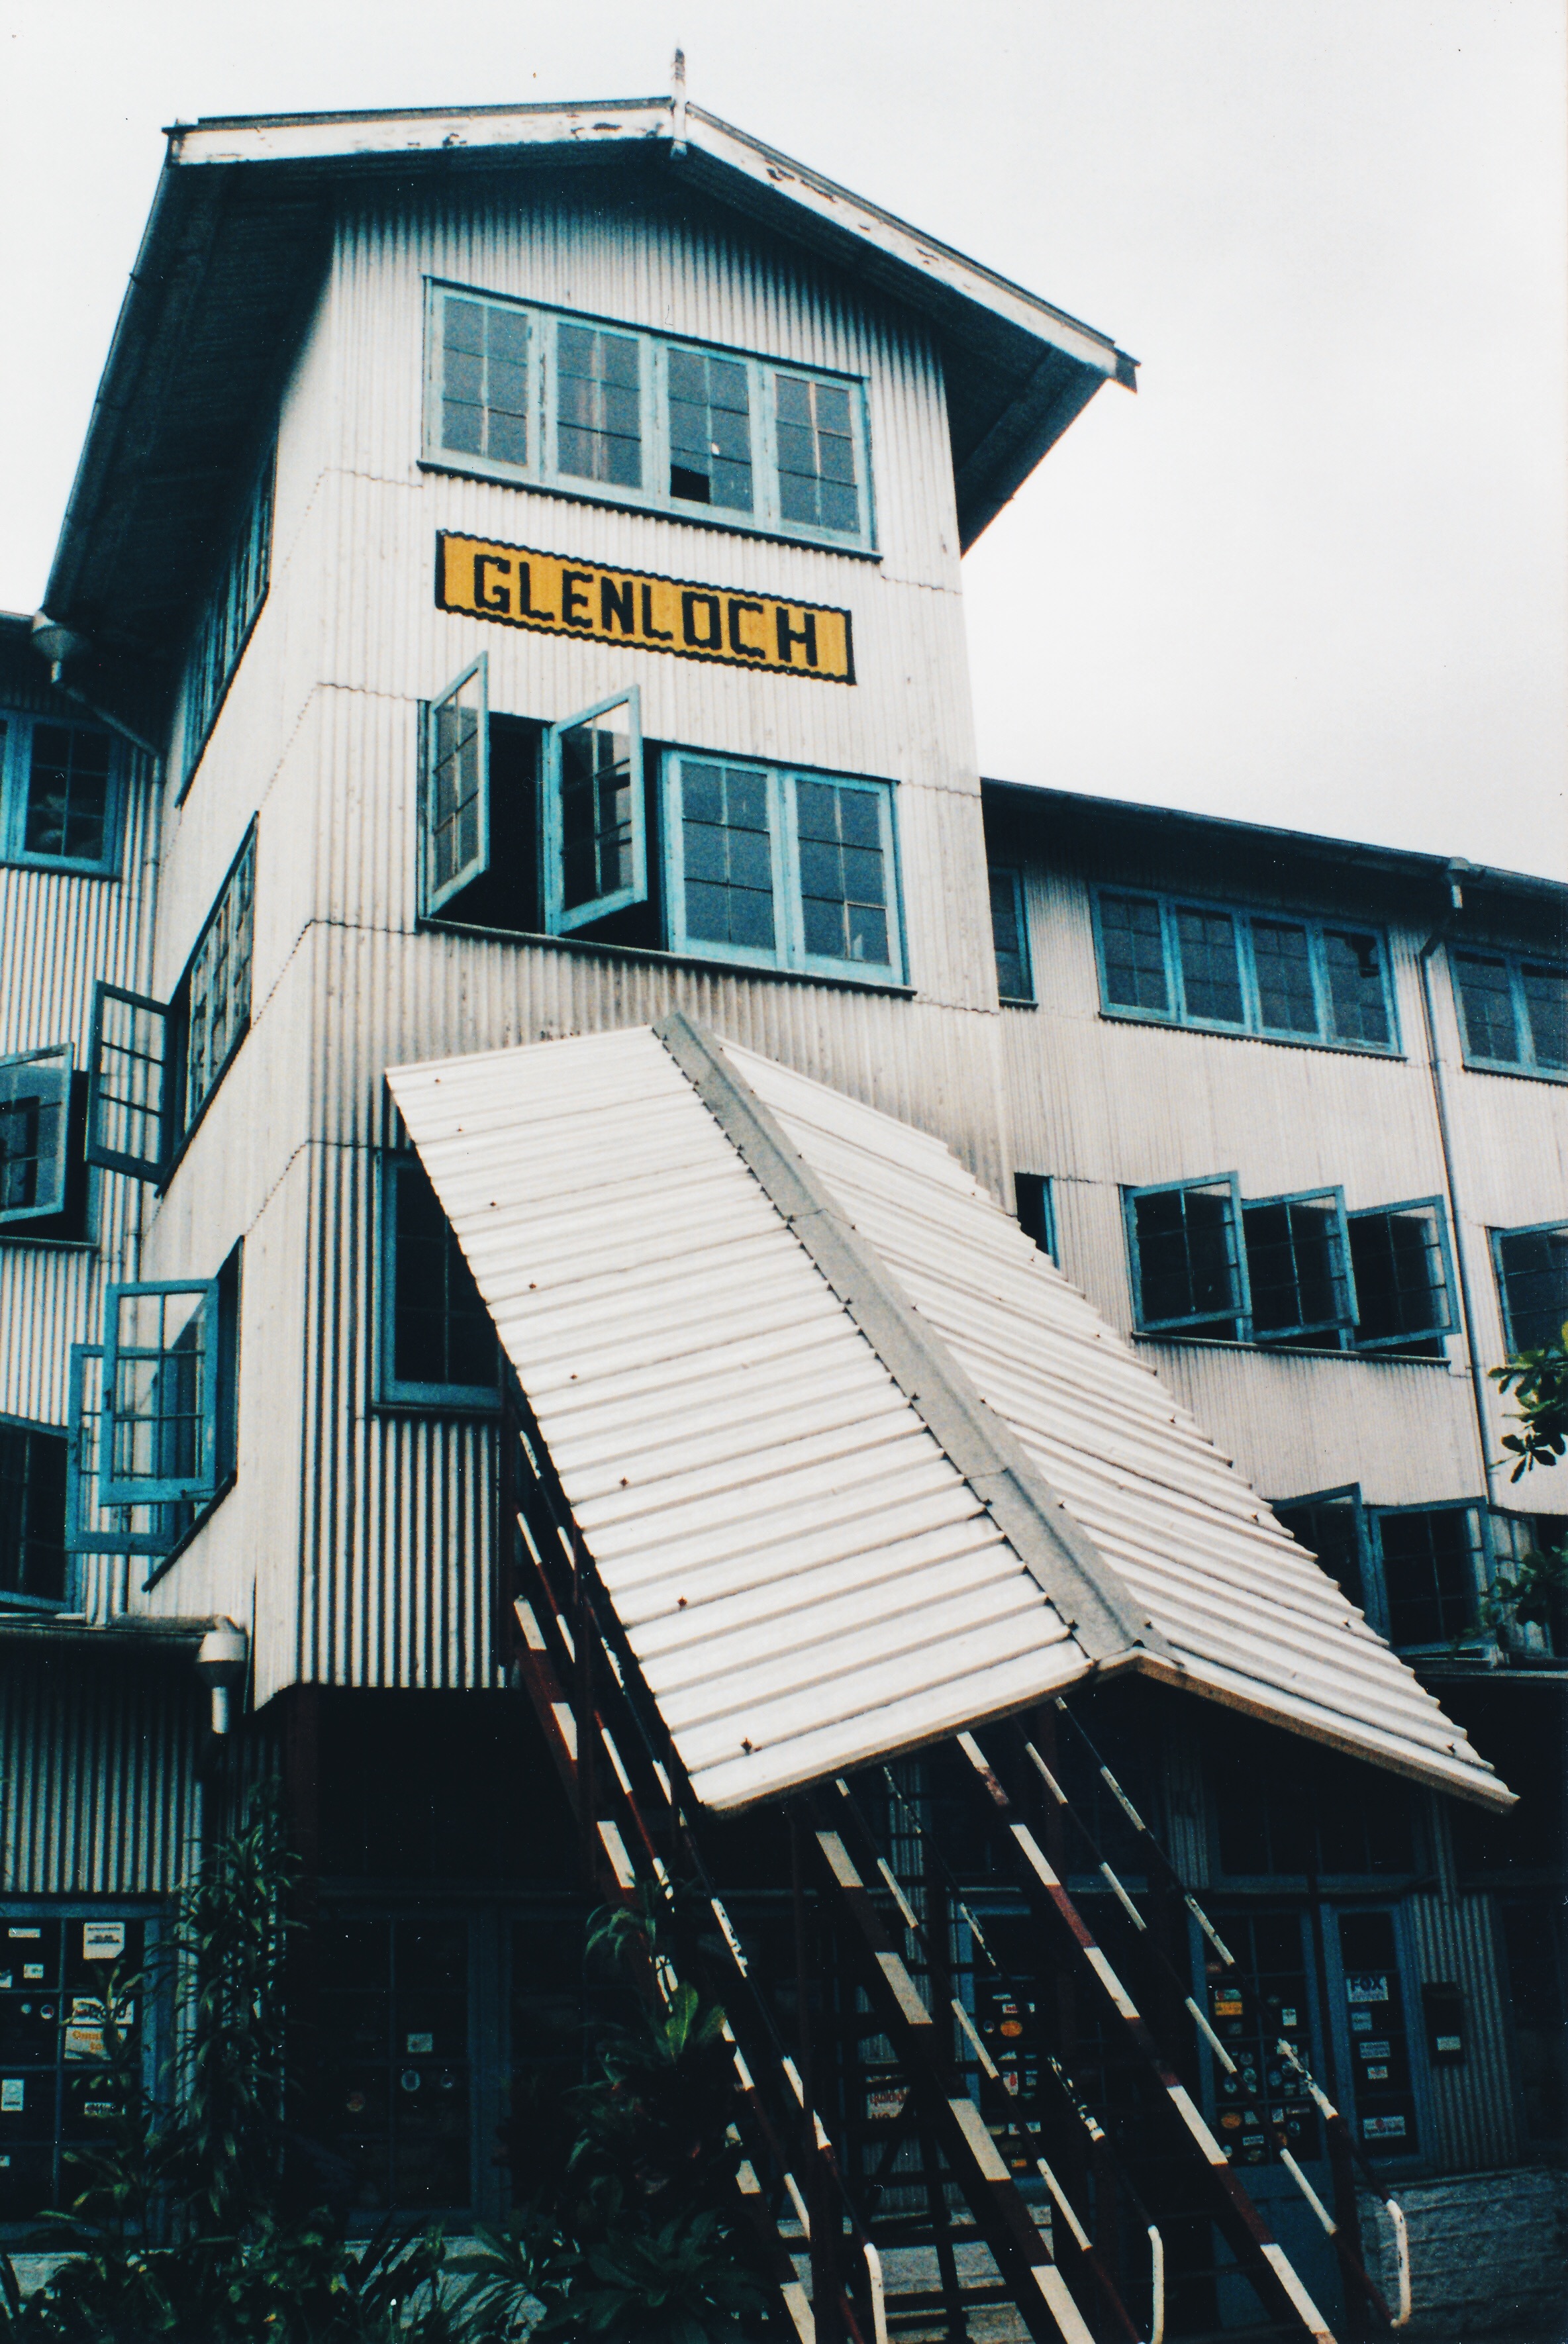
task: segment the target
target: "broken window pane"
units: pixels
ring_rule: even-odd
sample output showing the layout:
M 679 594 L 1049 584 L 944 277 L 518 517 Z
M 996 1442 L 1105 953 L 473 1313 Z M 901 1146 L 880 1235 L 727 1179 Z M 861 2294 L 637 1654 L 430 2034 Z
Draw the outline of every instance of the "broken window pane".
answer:
M 748 379 L 745 365 L 702 352 L 672 348 L 668 357 L 671 496 L 746 513 L 754 510 Z

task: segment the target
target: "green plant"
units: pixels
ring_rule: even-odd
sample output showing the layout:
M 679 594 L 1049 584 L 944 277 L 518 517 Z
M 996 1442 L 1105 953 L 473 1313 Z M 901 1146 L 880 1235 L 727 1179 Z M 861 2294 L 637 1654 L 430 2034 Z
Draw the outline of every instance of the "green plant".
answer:
M 1489 1373 L 1503 1395 L 1512 1390 L 1518 1403 L 1513 1412 L 1522 1428 L 1521 1433 L 1503 1435 L 1502 1446 L 1517 1458 L 1510 1479 L 1516 1482 L 1532 1468 L 1556 1463 L 1568 1450 L 1568 1327 L 1566 1323 L 1554 1345 L 1522 1351 Z

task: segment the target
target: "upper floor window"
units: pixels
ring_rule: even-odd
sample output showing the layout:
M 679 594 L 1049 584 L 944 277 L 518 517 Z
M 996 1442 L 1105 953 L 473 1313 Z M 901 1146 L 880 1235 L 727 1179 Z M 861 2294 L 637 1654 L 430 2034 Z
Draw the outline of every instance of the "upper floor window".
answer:
M 1568 1315 L 1568 1221 L 1513 1230 L 1492 1230 L 1491 1238 L 1509 1357 L 1562 1343 Z
M 70 1050 L 62 1047 L 0 1061 L 0 1229 L 25 1234 L 27 1225 L 62 1214 L 66 1201 L 72 1070 Z
M 1358 1487 L 1273 1503 L 1275 1517 L 1317 1560 L 1373 1627 L 1398 1649 L 1437 1650 L 1473 1639 L 1481 1633 L 1481 1601 L 1491 1576 L 1483 1509 L 1465 1503 L 1407 1508 L 1364 1508 Z
M 187 789 L 267 595 L 269 579 L 273 510 L 274 455 L 269 451 L 248 493 L 224 564 L 214 581 L 187 653 L 182 687 L 176 750 L 171 759 L 179 797 Z
M 1141 1332 L 1297 1348 L 1374 1349 L 1409 1356 L 1442 1356 L 1442 1341 L 1454 1324 L 1445 1217 L 1440 1201 L 1429 1199 L 1347 1213 L 1339 1187 L 1256 1200 L 1241 1197 L 1238 1175 L 1229 1174 L 1204 1180 L 1171 1183 L 1124 1192 L 1135 1323 Z
M 1006 1001 L 1032 1002 L 1033 996 L 1022 879 L 1017 870 L 992 867 L 987 874 L 992 931 L 1000 998 Z
M 1102 1007 L 1106 1014 L 1337 1046 L 1391 1052 L 1398 1046 L 1385 939 L 1375 931 L 1311 918 L 1281 916 L 1171 897 L 1102 890 L 1094 901 Z
M 1453 951 L 1452 960 L 1465 1060 L 1476 1066 L 1530 1074 L 1561 1076 L 1568 1072 L 1568 972 L 1559 965 L 1511 955 Z
M 15 712 L 0 712 L 0 861 L 41 865 L 97 875 L 112 875 L 117 864 L 121 752 L 110 733 L 88 724 Z
M 460 1246 L 421 1165 L 412 1156 L 387 1159 L 381 1170 L 381 1282 L 378 1398 L 389 1404 L 460 1409 L 494 1409 L 499 1403 L 499 1358 L 495 1330 Z
M 1014 1177 L 1017 1215 L 1022 1231 L 1032 1238 L 1037 1248 L 1059 1266 L 1055 1192 L 1052 1177 L 1017 1171 Z
M 0 1420 L 0 1605 L 8 1601 L 63 1602 L 66 1590 L 65 1529 L 66 1439 L 58 1430 Z
M 164 1180 L 245 1037 L 249 1023 L 256 832 L 254 823 L 229 870 L 171 1000 L 165 1004 L 101 981 L 96 988 L 86 1115 L 86 1159 L 92 1163 L 153 1182 Z
M 873 529 L 864 390 L 859 380 L 435 284 L 430 288 L 427 459 L 563 493 L 591 496 L 860 550 L 872 547 Z
M 644 743 L 635 687 L 547 727 L 488 715 L 485 661 L 481 658 L 430 709 L 424 732 L 422 913 L 527 933 L 568 934 L 752 966 L 904 982 L 893 786 L 886 783 Z

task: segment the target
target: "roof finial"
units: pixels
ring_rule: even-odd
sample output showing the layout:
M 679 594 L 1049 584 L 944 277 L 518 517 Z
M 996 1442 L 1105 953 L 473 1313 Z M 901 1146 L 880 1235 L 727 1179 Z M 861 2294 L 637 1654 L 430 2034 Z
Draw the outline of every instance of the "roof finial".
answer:
M 673 95 L 672 148 L 672 160 L 683 159 L 686 152 L 686 122 L 687 102 L 685 55 L 683 48 L 678 46 L 674 52 L 672 68 Z

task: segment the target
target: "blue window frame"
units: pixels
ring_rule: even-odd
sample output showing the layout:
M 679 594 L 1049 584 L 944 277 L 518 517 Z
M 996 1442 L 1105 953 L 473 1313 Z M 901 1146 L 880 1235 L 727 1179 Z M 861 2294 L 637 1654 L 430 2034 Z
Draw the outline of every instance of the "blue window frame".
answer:
M 1509 1230 L 1492 1229 L 1490 1238 L 1502 1317 L 1506 1349 L 1510 1357 L 1562 1343 L 1568 1315 L 1568 1220 Z
M 65 1539 L 67 1554 L 101 1556 L 161 1555 L 171 1542 L 167 1522 L 173 1509 L 147 1504 L 105 1507 L 99 1498 L 104 1420 L 104 1348 L 100 1344 L 73 1346 L 69 1360 Z
M 181 690 L 176 744 L 171 758 L 179 802 L 187 793 L 268 593 L 269 580 L 276 450 L 269 450 L 248 493 L 223 565 L 214 581 L 187 652 Z
M 1454 1289 L 1445 1205 L 1433 1197 L 1356 1211 L 1347 1216 L 1357 1315 L 1354 1340 L 1357 1349 L 1441 1356 L 1444 1339 L 1455 1328 Z
M 249 1029 L 257 826 L 252 822 L 170 1002 L 165 1004 L 99 980 L 96 988 L 87 1081 L 86 1155 L 87 1162 L 158 1184 L 165 1181 Z
M 561 494 L 655 510 L 686 520 L 795 538 L 843 550 L 870 551 L 875 541 L 865 389 L 856 379 L 431 281 L 428 289 L 425 462 Z
M 385 1405 L 461 1411 L 492 1411 L 499 1407 L 499 1354 L 495 1329 L 456 1238 L 418 1157 L 406 1156 L 382 1159 L 379 1193 L 380 1269 L 378 1399 Z
M 664 876 L 671 950 L 708 958 L 841 976 L 856 974 L 901 983 L 903 957 L 892 789 L 888 783 L 820 774 L 685 751 L 671 751 L 663 759 Z
M 1053 1177 L 1024 1172 L 1014 1173 L 1017 1220 L 1023 1231 L 1032 1238 L 1037 1248 L 1059 1266 Z
M 1353 1484 L 1288 1500 L 1271 1501 L 1271 1510 L 1280 1524 L 1316 1558 L 1320 1567 L 1376 1627 L 1384 1628 L 1386 1621 L 1371 1561 L 1370 1535 L 1359 1485 Z
M 1397 1650 L 1445 1650 L 1480 1634 L 1480 1601 L 1489 1579 L 1481 1508 L 1471 1503 L 1376 1510 L 1371 1514 L 1384 1617 L 1377 1622 Z
M 97 1497 L 101 1506 L 161 1503 L 212 1496 L 217 1481 L 217 1280 L 137 1282 L 111 1286 L 106 1297 L 102 1420 Z
M 61 1047 L 0 1060 L 0 1229 L 25 1235 L 28 1225 L 63 1215 L 66 1203 L 72 1072 L 70 1050 Z
M 116 874 L 125 753 L 110 732 L 86 722 L 19 712 L 0 712 L 0 862 L 106 876 Z
M 1342 1191 L 1336 1187 L 1242 1203 L 1242 1224 L 1254 1339 L 1259 1342 L 1298 1343 L 1307 1339 L 1332 1338 L 1336 1346 L 1356 1320 L 1356 1298 Z
M 1476 1067 L 1561 1079 L 1568 1078 L 1568 969 L 1548 961 L 1512 954 L 1464 951 L 1451 947 L 1451 964 L 1465 1063 Z
M 1102 1007 L 1107 1015 L 1325 1046 L 1394 1053 L 1399 1047 L 1386 942 L 1379 931 L 1310 917 L 1269 913 L 1175 896 L 1101 887 L 1094 897 L 1096 943 Z
M 0 1606 L 58 1608 L 66 1600 L 67 1566 L 65 1539 L 67 1440 L 58 1428 L 0 1418 Z
M 1136 1324 L 1143 1332 L 1169 1332 L 1218 1340 L 1246 1341 L 1250 1323 L 1250 1303 L 1238 1177 L 1229 1173 L 1200 1181 L 1169 1183 L 1123 1192 Z
M 1022 875 L 1017 869 L 993 867 L 987 872 L 992 933 L 1000 998 L 1005 1002 L 1033 1003 L 1034 996 Z
M 489 765 L 488 659 L 481 653 L 426 711 L 424 725 L 422 909 L 432 914 L 489 868 L 491 854 Z
M 646 900 L 648 889 L 646 813 L 639 691 L 633 686 L 548 728 L 546 732 L 543 810 L 545 924 L 548 934 L 568 934 Z

